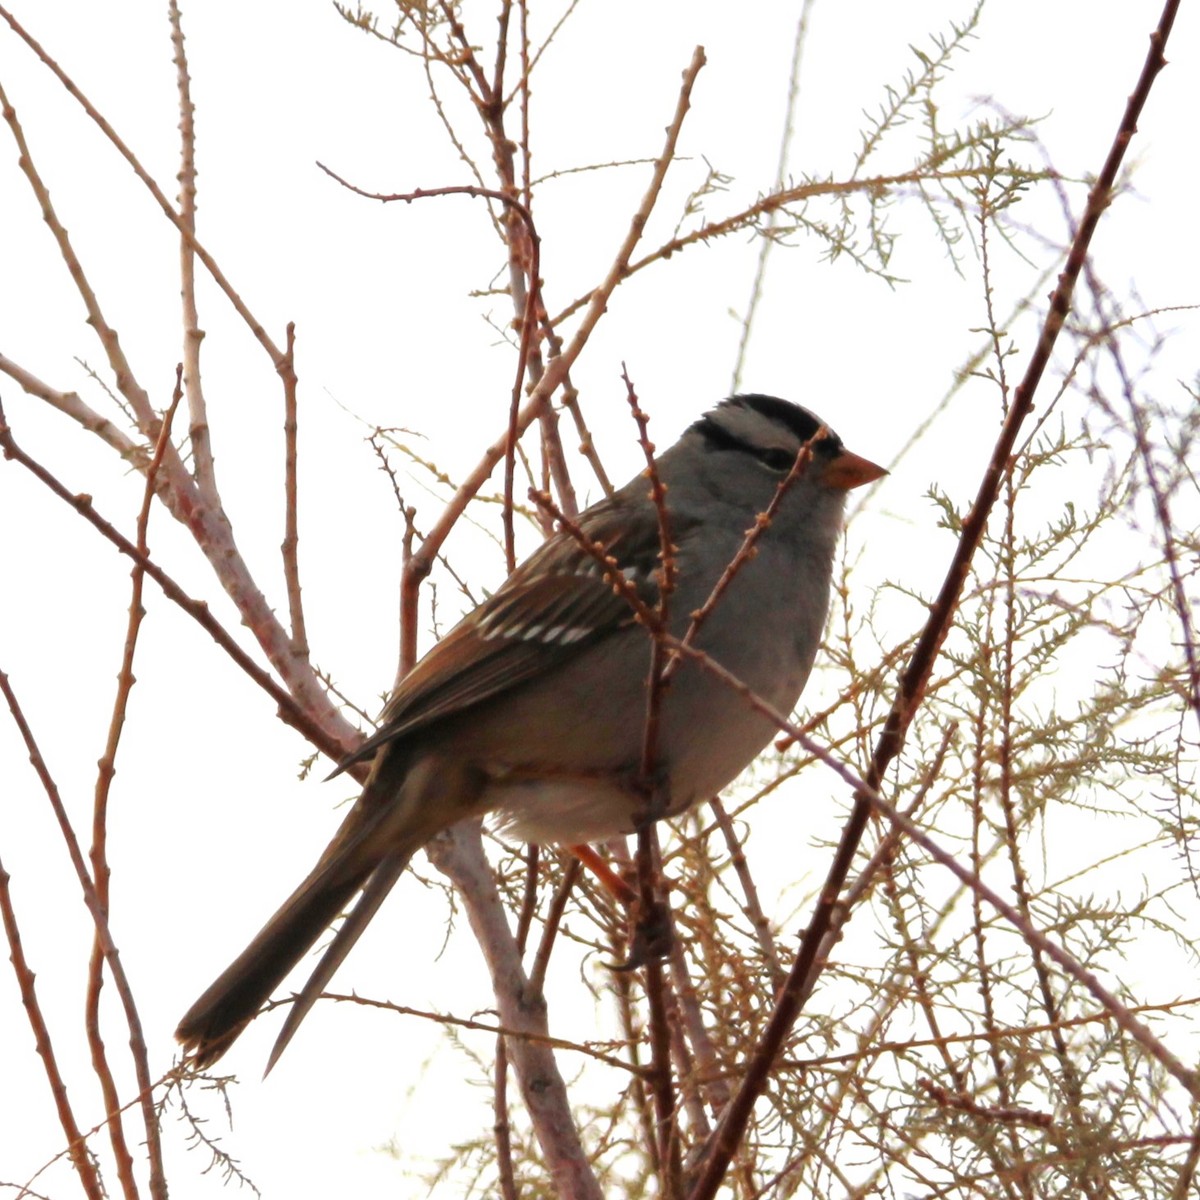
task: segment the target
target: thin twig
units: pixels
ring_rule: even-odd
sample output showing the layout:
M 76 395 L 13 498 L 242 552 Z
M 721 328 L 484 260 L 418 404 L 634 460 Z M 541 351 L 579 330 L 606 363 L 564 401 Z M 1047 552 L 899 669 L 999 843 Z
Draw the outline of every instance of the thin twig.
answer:
M 657 820 L 669 807 L 671 797 L 663 794 L 663 781 L 658 762 L 658 738 L 661 707 L 667 686 L 666 666 L 668 661 L 661 636 L 651 637 L 640 773 L 644 810 L 634 816 L 637 827 L 637 876 L 639 892 L 638 921 L 648 926 L 670 925 L 669 909 L 660 895 L 661 856 L 657 836 Z M 655 1107 L 662 1191 L 671 1200 L 678 1196 L 681 1180 L 680 1134 L 676 1121 L 676 1100 L 671 1068 L 672 1031 L 668 1019 L 668 983 L 659 958 L 652 954 L 644 964 L 652 1068 L 650 1081 Z M 663 632 L 669 624 L 670 600 L 675 587 L 678 570 L 666 501 L 666 489 L 659 475 L 654 446 L 648 435 L 648 417 L 639 403 L 635 388 L 623 363 L 622 374 L 628 403 L 636 425 L 649 479 L 649 495 L 658 523 L 660 565 L 655 627 Z M 635 932 L 631 962 L 639 963 L 638 936 Z M 681 1057 L 680 1070 L 686 1073 L 688 1064 Z
M 170 0 L 168 7 L 180 110 L 179 219 L 184 231 L 180 238 L 180 291 L 182 308 L 184 381 L 188 396 L 189 436 L 196 487 L 203 503 L 213 509 L 221 506 L 217 489 L 209 419 L 200 366 L 200 353 L 205 332 L 200 328 L 195 284 L 196 182 L 195 146 L 195 110 L 190 91 L 190 79 L 180 12 L 176 0 Z
M 807 470 L 812 458 L 813 446 L 829 434 L 825 426 L 820 426 L 814 434 L 800 447 L 789 471 L 780 481 L 766 509 L 758 514 L 734 556 L 726 565 L 721 575 L 703 604 L 691 614 L 691 619 L 682 641 L 685 646 L 694 645 L 702 627 L 737 575 L 757 553 L 757 543 L 769 528 L 786 495 Z M 680 661 L 676 656 L 664 669 L 668 681 L 678 668 Z
M 69 1155 L 85 1195 L 91 1200 L 103 1200 L 106 1193 L 77 1122 L 67 1094 L 65 1082 L 59 1069 L 48 1027 L 37 996 L 34 972 L 26 959 L 9 885 L 10 877 L 0 860 L 0 911 L 9 947 L 9 956 L 38 1053 L 42 1059 L 58 1119 L 68 1144 Z M 4 694 L 18 726 L 24 733 L 24 719 L 5 673 L 0 670 L 0 691 Z
M 770 193 L 738 212 L 720 220 L 707 223 L 692 232 L 672 238 L 642 258 L 628 264 L 624 277 L 628 278 L 656 263 L 669 260 L 680 251 L 752 227 L 762 217 L 774 210 L 822 196 L 879 195 L 904 186 L 926 182 L 975 181 L 984 175 L 984 168 L 965 168 L 951 171 L 915 171 L 845 181 L 811 180 L 801 185 Z M 594 302 L 596 292 L 589 292 L 580 296 L 550 319 L 555 327 Z
M 529 975 L 531 995 L 543 996 L 545 980 L 551 954 L 569 897 L 582 872 L 583 864 L 578 858 L 568 855 L 565 859 L 563 875 L 547 909 L 544 921 L 543 930 Z
M 753 929 L 772 983 L 773 990 L 778 991 L 783 985 L 786 978 L 768 920 L 759 900 L 756 886 L 737 832 L 719 797 L 713 797 L 708 804 L 724 839 L 730 858 L 730 863 L 742 887 L 743 909 Z
M 298 484 L 297 451 L 298 420 L 297 411 L 297 378 L 295 370 L 295 322 L 289 322 L 286 328 L 286 347 L 284 365 L 280 372 L 284 387 L 285 495 L 285 534 L 281 548 L 284 575 L 288 601 L 292 646 L 297 655 L 307 659 L 309 651 L 303 605 L 298 557 Z
M 143 605 L 144 568 L 136 562 L 131 572 L 131 596 L 125 642 L 105 750 L 99 762 L 93 807 L 92 840 L 89 856 L 98 903 L 108 919 L 110 870 L 107 859 L 108 802 L 129 698 L 134 683 L 133 664 L 140 628 L 145 612 Z M 109 1119 L 107 1127 L 122 1188 L 129 1200 L 134 1200 L 138 1191 L 125 1133 L 118 1091 L 108 1060 L 100 1026 L 100 999 L 103 982 L 104 948 L 98 932 L 93 937 L 85 1004 L 85 1022 L 94 1072 L 99 1081 Z M 143 1120 L 146 1125 L 153 1195 L 165 1197 L 166 1189 L 157 1116 L 151 1099 L 148 1054 L 139 1029 L 130 1028 L 130 1045 L 143 1100 Z M 142 554 L 148 556 L 147 533 L 157 474 L 167 445 L 174 417 L 183 396 L 182 382 L 183 366 L 177 367 L 175 391 L 169 409 L 163 418 L 154 454 L 147 468 L 142 506 L 137 521 L 137 545 Z M 127 1011 L 135 1005 L 131 995 L 121 998 Z
M 808 35 L 809 19 L 814 0 L 803 0 L 796 24 L 782 131 L 776 167 L 774 189 L 778 191 L 784 188 L 795 128 L 799 99 L 801 64 Z M 741 379 L 746 360 L 749 342 L 756 314 L 763 297 L 768 260 L 779 241 L 773 234 L 781 209 L 773 206 L 767 213 L 764 227 L 758 240 L 758 250 L 749 301 L 743 317 L 731 384 L 731 394 L 741 391 Z

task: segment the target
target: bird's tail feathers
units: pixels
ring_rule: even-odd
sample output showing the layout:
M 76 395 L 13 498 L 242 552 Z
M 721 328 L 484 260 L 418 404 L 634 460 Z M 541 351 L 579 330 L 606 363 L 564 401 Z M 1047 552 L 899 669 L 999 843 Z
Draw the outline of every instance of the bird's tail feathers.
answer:
M 400 876 L 411 856 L 411 852 L 403 855 L 390 855 L 374 871 L 354 906 L 340 926 L 332 942 L 326 949 L 317 966 L 295 998 L 282 1028 L 273 1046 L 264 1074 L 269 1073 L 303 1021 Z
M 289 973 L 362 887 L 365 892 L 337 933 L 288 1018 L 271 1057 L 272 1066 L 300 1022 L 422 842 L 422 837 L 379 858 L 361 853 L 361 847 L 343 846 L 347 853 L 325 856 L 239 955 L 187 1011 L 175 1034 L 196 1067 L 205 1068 L 221 1057 Z

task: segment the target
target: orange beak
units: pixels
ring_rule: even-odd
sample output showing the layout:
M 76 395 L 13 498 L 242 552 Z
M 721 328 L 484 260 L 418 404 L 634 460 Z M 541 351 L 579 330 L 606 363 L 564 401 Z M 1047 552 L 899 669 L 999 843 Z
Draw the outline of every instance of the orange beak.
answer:
M 822 483 L 829 487 L 848 490 L 870 483 L 888 474 L 887 470 L 874 463 L 847 450 L 843 450 L 838 456 L 826 465 L 822 474 Z

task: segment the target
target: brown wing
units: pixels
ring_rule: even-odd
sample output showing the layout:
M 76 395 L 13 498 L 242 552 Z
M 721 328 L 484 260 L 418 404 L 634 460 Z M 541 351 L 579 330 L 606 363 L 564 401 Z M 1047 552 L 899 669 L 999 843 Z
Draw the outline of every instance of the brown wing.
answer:
M 559 532 L 513 573 L 502 588 L 440 640 L 404 679 L 385 708 L 380 729 L 339 765 L 335 775 L 354 763 L 370 758 L 382 745 L 513 688 L 551 670 L 613 630 L 634 622 L 630 605 L 607 580 L 603 568 L 570 536 Z M 658 532 L 655 515 L 648 503 L 633 504 L 618 497 L 587 512 L 582 522 L 588 537 L 604 546 L 646 604 L 657 603 Z

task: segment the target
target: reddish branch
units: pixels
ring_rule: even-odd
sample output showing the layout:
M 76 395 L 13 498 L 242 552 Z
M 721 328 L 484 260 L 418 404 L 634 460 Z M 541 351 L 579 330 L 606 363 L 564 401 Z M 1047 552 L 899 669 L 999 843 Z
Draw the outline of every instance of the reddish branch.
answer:
M 658 740 L 661 705 L 669 682 L 665 672 L 669 660 L 661 633 L 668 627 L 670 604 L 678 573 L 664 486 L 658 472 L 654 446 L 648 435 L 648 417 L 640 405 L 631 380 L 623 365 L 622 376 L 646 464 L 650 499 L 656 513 L 659 537 L 659 588 L 654 623 L 659 635 L 651 637 L 640 780 L 644 790 L 645 810 L 637 819 L 637 874 L 639 894 L 638 919 L 655 927 L 666 924 L 658 936 L 670 935 L 670 912 L 661 897 L 659 882 L 661 862 L 656 823 L 669 798 L 663 796 L 659 787 Z M 671 1040 L 667 1012 L 667 984 L 660 957 L 652 956 L 644 963 L 651 1055 L 650 1084 L 655 1107 L 658 1164 L 664 1194 L 671 1200 L 679 1193 L 681 1177 L 681 1142 L 676 1117 L 676 1098 L 671 1069 Z M 639 961 L 638 938 L 635 934 L 631 965 Z
M 101 1200 L 106 1194 L 95 1166 L 88 1152 L 85 1138 L 78 1125 L 68 1097 L 65 1082 L 59 1069 L 48 1027 L 37 996 L 34 972 L 26 959 L 9 886 L 10 878 L 0 860 L 0 912 L 9 948 L 9 956 L 38 1052 L 42 1059 L 59 1122 L 68 1145 L 71 1160 L 85 1194 L 91 1200 Z M 0 671 L 0 688 L 28 745 L 33 743 L 15 696 L 12 692 L 7 675 Z
M 107 859 L 107 825 L 109 796 L 129 698 L 134 683 L 133 662 L 144 612 L 143 601 L 144 569 L 136 562 L 133 569 L 127 630 L 106 746 L 99 765 L 93 808 L 92 842 L 89 855 L 98 904 L 108 918 L 110 870 Z M 119 1095 L 108 1060 L 100 1024 L 100 999 L 106 950 L 97 929 L 89 963 L 85 1021 L 94 1072 L 100 1082 L 108 1120 L 107 1127 L 122 1188 L 129 1200 L 138 1196 L 132 1158 L 126 1140 Z M 152 1194 L 165 1198 L 166 1189 L 157 1116 L 153 1102 L 147 1050 L 139 1025 L 132 1024 L 129 1030 L 150 1160 Z M 177 368 L 175 393 L 162 422 L 154 453 L 147 469 L 142 505 L 137 522 L 137 548 L 148 557 L 147 531 L 157 476 L 169 438 L 174 417 L 182 398 L 182 366 Z M 132 994 L 121 998 L 127 1013 L 135 1008 Z

